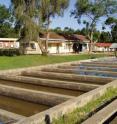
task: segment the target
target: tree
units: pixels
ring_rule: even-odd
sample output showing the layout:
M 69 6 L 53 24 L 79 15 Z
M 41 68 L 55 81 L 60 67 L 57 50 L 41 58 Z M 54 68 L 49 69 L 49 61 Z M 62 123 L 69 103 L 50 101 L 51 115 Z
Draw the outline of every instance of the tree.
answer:
M 49 28 L 52 20 L 50 19 L 52 18 L 56 16 L 56 15 L 61 16 L 63 15 L 64 11 L 68 6 L 69 4 L 69 0 L 36 0 L 38 1 L 37 4 L 37 6 L 40 20 L 39 18 L 39 20 L 44 24 L 46 32 L 46 37 L 45 50 L 45 54 L 47 54 L 48 50 L 48 46 L 49 32 Z
M 20 30 L 20 42 L 24 43 L 25 41 L 28 42 L 32 40 L 39 41 L 39 35 L 42 30 L 42 29 L 44 26 L 47 34 L 46 40 L 45 49 L 45 51 L 43 48 L 41 42 L 38 42 L 42 52 L 43 53 L 47 54 L 48 46 L 49 31 L 49 27 L 51 22 L 51 18 L 56 16 L 57 15 L 62 15 L 64 11 L 64 9 L 66 9 L 68 5 L 69 0 L 35 0 L 11 0 L 12 4 L 12 7 L 14 11 L 15 17 L 16 15 L 17 23 L 19 24 L 16 24 L 17 26 Z M 40 28 L 41 30 L 41 31 L 39 30 Z
M 12 15 L 9 10 L 9 9 L 4 6 L 5 5 L 0 5 L 0 37 L 4 38 L 7 37 L 16 37 L 17 35 L 13 27 L 14 26 L 12 26 L 14 21 L 12 19 Z
M 75 9 L 72 13 L 72 14 L 76 19 L 77 17 L 78 22 L 81 23 L 82 16 L 87 16 L 85 17 L 89 18 L 89 20 L 87 24 L 85 25 L 88 26 L 88 33 L 87 37 L 89 38 L 90 42 L 89 52 L 93 51 L 92 50 L 93 39 L 94 31 L 96 27 L 96 25 L 99 21 L 101 17 L 104 17 L 108 15 L 109 16 L 117 12 L 117 8 L 116 10 L 117 5 L 117 1 L 115 0 L 77 0 L 75 7 Z
M 19 39 L 21 46 L 20 44 L 20 49 L 22 53 L 22 55 L 25 51 L 24 43 L 26 42 L 30 43 L 29 42 L 33 40 L 37 41 L 37 40 L 39 33 L 39 25 L 37 25 L 37 23 L 35 21 L 35 17 L 36 9 L 35 4 L 36 6 L 36 0 L 11 0 L 12 5 L 12 9 L 17 21 L 16 22 L 16 27 L 18 27 L 19 31 Z
M 107 42 L 111 43 L 112 41 L 112 37 L 110 32 L 106 32 L 102 31 L 99 38 L 99 42 L 106 42 L 109 43 Z
M 67 27 L 65 27 L 63 31 L 64 34 L 69 34 L 67 35 L 74 34 L 75 33 L 74 29 Z
M 105 23 L 106 25 L 110 25 L 112 30 L 111 31 L 112 38 L 112 42 L 117 43 L 117 19 L 112 17 L 111 17 L 107 19 Z
M 56 33 L 62 33 L 62 31 L 61 27 L 57 27 L 54 29 L 52 29 L 50 30 Z

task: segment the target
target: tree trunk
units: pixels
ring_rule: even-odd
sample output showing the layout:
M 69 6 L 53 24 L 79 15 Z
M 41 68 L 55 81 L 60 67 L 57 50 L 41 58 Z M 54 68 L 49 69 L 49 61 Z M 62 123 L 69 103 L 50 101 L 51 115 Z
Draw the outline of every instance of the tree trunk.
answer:
M 117 47 L 114 52 L 115 52 L 115 56 L 117 59 Z
M 38 44 L 40 48 L 42 55 L 45 55 L 45 49 L 44 49 L 41 41 L 39 37 L 38 40 Z
M 24 55 L 26 53 L 26 49 L 23 42 L 19 41 L 20 43 L 19 51 L 21 55 Z
M 45 55 L 48 55 L 48 47 L 49 35 L 49 30 L 50 22 L 50 18 L 48 17 L 47 23 L 46 36 L 45 49 Z
M 93 32 L 91 32 L 90 39 L 89 49 L 89 53 L 93 52 L 92 51 L 93 45 Z

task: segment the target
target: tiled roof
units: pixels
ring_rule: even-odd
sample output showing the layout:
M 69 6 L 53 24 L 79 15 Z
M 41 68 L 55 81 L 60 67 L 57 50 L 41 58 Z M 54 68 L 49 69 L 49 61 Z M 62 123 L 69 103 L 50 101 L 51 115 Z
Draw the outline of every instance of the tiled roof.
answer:
M 95 46 L 100 47 L 109 47 L 113 44 L 111 43 L 96 43 Z
M 66 40 L 63 36 L 58 34 L 54 32 L 49 32 L 49 39 L 53 39 Z M 43 35 L 42 33 L 40 37 L 42 38 L 46 38 L 46 33 L 43 33 Z
M 87 36 L 82 35 L 74 34 L 75 37 L 81 41 L 87 42 L 91 42 L 85 37 Z
M 86 38 L 86 36 L 74 34 L 64 34 L 60 33 L 58 34 L 54 32 L 50 32 L 49 35 L 49 39 L 56 39 L 69 41 L 69 40 L 74 42 L 75 41 L 87 42 L 91 42 Z M 46 34 L 43 34 L 39 37 L 43 38 L 46 38 Z

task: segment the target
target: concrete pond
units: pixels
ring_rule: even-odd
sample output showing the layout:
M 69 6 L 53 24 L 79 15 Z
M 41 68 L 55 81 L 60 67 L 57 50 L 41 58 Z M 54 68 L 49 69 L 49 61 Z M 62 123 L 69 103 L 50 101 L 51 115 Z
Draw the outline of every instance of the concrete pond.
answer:
M 60 116 L 70 112 L 76 108 L 84 105 L 91 100 L 96 98 L 103 94 L 108 87 L 117 87 L 117 58 L 110 58 L 105 58 L 80 61 L 71 62 L 52 65 L 48 65 L 28 68 L 18 69 L 14 70 L 2 71 L 0 73 L 0 124 L 46 124 L 45 118 L 48 114 L 51 122 L 53 118 L 57 118 Z

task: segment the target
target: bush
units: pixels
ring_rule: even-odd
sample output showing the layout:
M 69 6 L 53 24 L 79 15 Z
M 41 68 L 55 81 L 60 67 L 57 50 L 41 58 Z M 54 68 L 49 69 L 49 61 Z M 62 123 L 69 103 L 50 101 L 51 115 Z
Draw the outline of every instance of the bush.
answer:
M 20 55 L 19 49 L 14 49 L 16 48 L 12 49 L 0 49 L 0 56 L 11 56 Z

